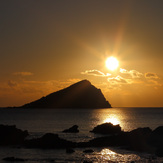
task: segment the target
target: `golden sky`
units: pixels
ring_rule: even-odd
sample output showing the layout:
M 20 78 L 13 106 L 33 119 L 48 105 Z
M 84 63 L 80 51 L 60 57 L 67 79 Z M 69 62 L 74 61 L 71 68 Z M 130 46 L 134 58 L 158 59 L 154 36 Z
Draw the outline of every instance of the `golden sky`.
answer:
M 1 44 L 0 53 L 0 106 L 18 106 L 37 99 L 48 94 L 68 86 L 80 80 L 87 79 L 98 88 L 100 88 L 113 107 L 157 107 L 163 107 L 163 46 L 163 1 L 161 0 L 66 0 L 41 0 L 37 1 L 31 0 L 0 0 L 0 40 Z M 118 69 L 111 71 L 105 65 L 106 59 L 111 56 L 117 58 L 119 65 Z

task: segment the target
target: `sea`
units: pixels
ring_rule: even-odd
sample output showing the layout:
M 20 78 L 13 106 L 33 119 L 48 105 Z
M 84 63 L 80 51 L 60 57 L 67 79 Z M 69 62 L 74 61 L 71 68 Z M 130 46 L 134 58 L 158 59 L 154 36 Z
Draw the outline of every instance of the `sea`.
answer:
M 59 137 L 69 140 L 77 142 L 83 142 L 88 141 L 94 138 L 100 136 L 90 132 L 94 127 L 98 125 L 106 122 L 110 122 L 114 124 L 114 125 L 119 124 L 124 131 L 130 131 L 139 127 L 149 127 L 153 130 L 159 126 L 163 126 L 163 108 L 153 108 L 149 107 L 143 108 L 130 107 L 126 108 L 116 107 L 118 108 L 94 109 L 77 109 L 79 108 L 71 109 L 32 109 L 12 108 L 0 108 L 0 124 L 9 125 L 16 125 L 17 128 L 24 130 L 28 130 L 31 135 L 27 139 L 40 137 L 47 133 L 55 133 L 59 135 Z M 9 157 L 14 157 L 26 159 L 25 163 L 50 163 L 54 162 L 58 163 L 81 162 L 91 162 L 95 163 L 102 162 L 104 163 L 107 162 L 111 163 L 116 162 L 126 162 L 130 163 L 137 162 L 143 162 L 147 163 L 150 162 L 157 163 L 163 162 L 163 158 L 154 156 L 156 155 L 146 153 L 142 153 L 121 149 L 117 147 L 97 148 L 91 148 L 95 152 L 91 153 L 84 153 L 83 151 L 90 148 L 76 148 L 74 153 L 70 154 L 67 154 L 65 149 L 35 149 L 8 147 L 0 147 L 0 163 L 7 163 L 2 158 Z M 69 128 L 74 125 L 79 125 L 79 133 L 62 133 L 63 130 Z

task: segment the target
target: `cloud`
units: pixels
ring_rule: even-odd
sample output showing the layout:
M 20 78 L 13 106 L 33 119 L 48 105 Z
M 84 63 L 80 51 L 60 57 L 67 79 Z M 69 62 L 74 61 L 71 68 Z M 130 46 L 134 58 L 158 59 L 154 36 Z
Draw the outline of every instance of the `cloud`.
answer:
M 118 76 L 110 78 L 107 79 L 109 83 L 114 84 L 112 85 L 119 84 L 130 84 L 130 80 L 129 82 L 130 79 L 126 79 L 118 75 Z
M 154 73 L 148 72 L 146 73 L 145 74 L 145 78 L 152 79 L 150 78 L 154 79 L 158 79 L 159 77 Z
M 34 75 L 32 74 L 34 73 L 29 72 L 14 72 L 13 75 L 28 76 Z
M 128 74 L 129 75 L 133 78 L 140 78 L 144 75 L 143 74 L 135 70 L 131 70 L 129 71 L 125 69 L 120 68 L 120 73 L 124 74 Z
M 98 70 L 86 70 L 85 72 L 81 72 L 81 74 L 91 75 L 96 76 L 104 77 L 111 76 L 111 74 L 107 73 L 105 74 L 102 72 Z
M 9 87 L 13 88 L 17 86 L 18 85 L 15 81 L 9 80 L 7 84 Z

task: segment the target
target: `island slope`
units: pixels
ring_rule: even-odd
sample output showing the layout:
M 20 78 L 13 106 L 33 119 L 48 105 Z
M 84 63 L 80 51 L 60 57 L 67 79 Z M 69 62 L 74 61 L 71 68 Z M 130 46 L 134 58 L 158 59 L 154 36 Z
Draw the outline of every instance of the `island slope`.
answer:
M 45 97 L 41 97 L 43 98 L 37 100 L 26 104 L 20 107 L 24 108 L 110 108 L 111 106 L 109 102 L 107 101 L 106 100 L 100 89 L 98 89 L 94 86 L 87 80 L 83 80 L 81 81 L 76 83 L 68 87 L 56 92 L 50 94 Z

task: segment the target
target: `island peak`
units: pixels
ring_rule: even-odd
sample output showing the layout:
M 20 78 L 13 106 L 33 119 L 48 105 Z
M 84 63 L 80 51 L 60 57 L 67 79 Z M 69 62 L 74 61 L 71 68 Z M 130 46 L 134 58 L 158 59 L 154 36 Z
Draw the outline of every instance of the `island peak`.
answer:
M 30 103 L 28 103 L 20 107 L 27 108 L 110 108 L 111 106 L 109 102 L 107 101 L 106 100 L 100 89 L 99 89 L 92 85 L 90 81 L 86 80 L 83 80 L 73 84 L 68 87 L 58 91 L 50 94 L 37 100 Z

